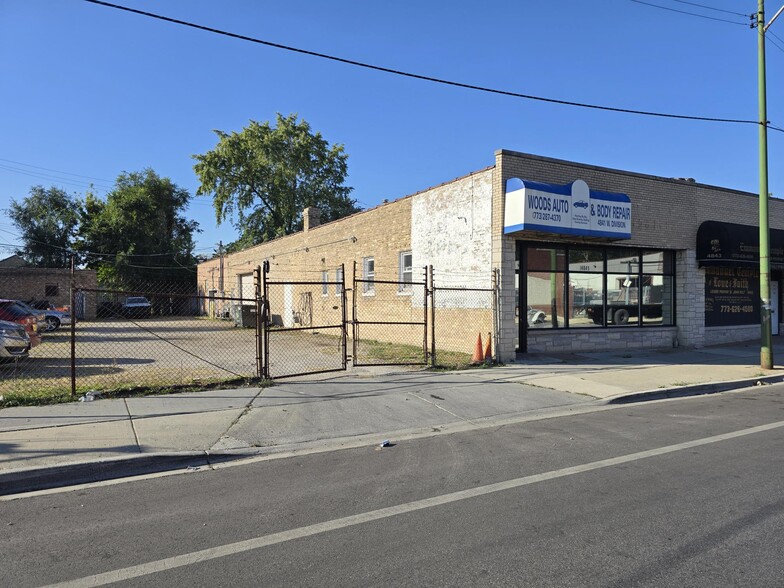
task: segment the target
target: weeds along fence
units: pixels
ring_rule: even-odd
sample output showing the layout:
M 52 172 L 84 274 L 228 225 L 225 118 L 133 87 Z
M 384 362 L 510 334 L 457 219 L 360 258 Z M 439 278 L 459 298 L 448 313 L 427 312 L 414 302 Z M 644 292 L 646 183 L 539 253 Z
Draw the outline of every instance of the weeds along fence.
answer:
M 84 312 L 75 325 L 62 324 L 58 329 L 42 333 L 41 343 L 30 350 L 28 357 L 0 361 L 0 406 L 72 400 L 91 390 L 108 394 L 182 387 L 236 384 L 270 378 L 343 370 L 349 365 L 440 365 L 456 367 L 469 363 L 478 337 L 495 352 L 498 289 L 494 274 L 440 272 L 431 268 L 416 268 L 402 280 L 397 271 L 378 269 L 370 275 L 353 266 L 322 274 L 293 275 L 271 270 L 258 268 L 253 281 L 228 294 L 215 290 L 200 292 L 193 286 L 150 282 L 127 288 L 74 289 L 73 298 Z

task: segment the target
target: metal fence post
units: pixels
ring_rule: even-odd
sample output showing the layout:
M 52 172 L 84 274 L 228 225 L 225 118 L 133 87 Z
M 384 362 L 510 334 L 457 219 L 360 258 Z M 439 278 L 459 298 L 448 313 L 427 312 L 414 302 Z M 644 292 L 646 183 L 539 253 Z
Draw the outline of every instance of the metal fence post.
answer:
M 264 369 L 263 338 L 263 315 L 262 292 L 262 283 L 261 266 L 257 266 L 254 272 L 255 313 L 256 362 L 257 370 L 257 376 L 261 378 L 265 377 Z
M 348 352 L 347 347 L 348 343 L 347 338 L 347 301 L 345 283 L 345 264 L 341 264 L 340 269 L 340 280 L 339 284 L 341 289 L 341 309 L 342 315 L 341 319 L 342 329 L 342 350 L 343 354 L 342 359 L 342 366 L 345 371 L 347 364 L 348 357 L 347 359 Z
M 76 394 L 76 365 L 75 342 L 75 326 L 76 322 L 75 293 L 75 257 L 72 253 L 70 261 L 70 285 L 69 300 L 71 316 L 70 341 L 70 357 L 71 395 L 73 398 Z
M 499 308 L 500 310 L 500 288 L 499 269 L 495 267 L 492 272 L 492 314 L 494 335 L 493 348 L 495 359 L 498 360 L 498 346 L 500 335 L 501 322 Z
M 263 356 L 264 360 L 263 365 L 263 374 L 265 378 L 271 379 L 269 356 L 270 356 L 270 327 L 271 323 L 270 310 L 271 306 L 269 296 L 269 287 L 268 276 L 270 272 L 270 264 L 268 260 L 265 260 L 262 265 L 262 295 L 263 299 L 262 318 L 262 330 Z
M 434 272 L 433 267 L 431 264 L 429 267 L 430 295 L 430 302 L 431 306 L 430 313 L 431 341 L 431 366 L 436 367 L 436 349 L 435 326 L 435 295 Z
M 357 316 L 357 300 L 356 295 L 357 287 L 356 283 L 357 265 L 356 259 L 353 262 L 352 287 L 352 334 L 353 338 L 352 345 L 352 363 L 356 368 L 357 362 L 358 343 Z
M 428 298 L 429 294 L 428 283 L 428 268 L 426 265 L 423 269 L 423 284 L 424 288 L 423 311 L 423 321 L 424 325 L 423 342 L 423 359 L 425 364 L 427 364 L 428 348 L 428 330 L 427 326 L 428 320 Z

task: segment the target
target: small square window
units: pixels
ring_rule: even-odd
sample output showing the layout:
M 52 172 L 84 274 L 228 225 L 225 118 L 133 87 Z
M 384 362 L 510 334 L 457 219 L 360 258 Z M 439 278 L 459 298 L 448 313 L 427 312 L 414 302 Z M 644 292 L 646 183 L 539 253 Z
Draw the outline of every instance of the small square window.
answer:
M 45 297 L 55 297 L 59 296 L 59 285 L 55 284 L 45 284 Z

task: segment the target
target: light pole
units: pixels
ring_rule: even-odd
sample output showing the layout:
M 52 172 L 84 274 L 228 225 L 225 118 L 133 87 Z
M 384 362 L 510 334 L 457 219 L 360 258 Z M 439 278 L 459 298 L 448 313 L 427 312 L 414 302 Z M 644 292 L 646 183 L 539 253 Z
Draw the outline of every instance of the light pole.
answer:
M 765 25 L 764 0 L 758 0 L 758 9 L 755 23 L 758 33 L 758 91 L 759 113 L 759 234 L 760 274 L 761 322 L 761 343 L 760 364 L 762 369 L 773 369 L 770 280 L 770 255 L 769 236 L 768 195 L 767 142 L 766 79 L 765 48 L 765 33 L 770 26 L 784 10 L 783 5 L 769 22 Z

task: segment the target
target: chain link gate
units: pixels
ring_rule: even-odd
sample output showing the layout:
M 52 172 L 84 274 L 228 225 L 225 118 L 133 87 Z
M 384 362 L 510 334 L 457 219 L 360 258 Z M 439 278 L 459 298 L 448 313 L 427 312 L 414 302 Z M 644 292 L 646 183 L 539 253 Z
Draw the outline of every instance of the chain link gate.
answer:
M 272 379 L 338 371 L 343 371 L 347 368 L 346 290 L 342 267 L 339 280 L 330 281 L 325 279 L 319 281 L 269 280 L 270 263 L 265 261 L 262 268 L 257 269 L 257 320 L 259 371 L 261 376 Z M 337 296 L 330 294 L 335 289 Z

